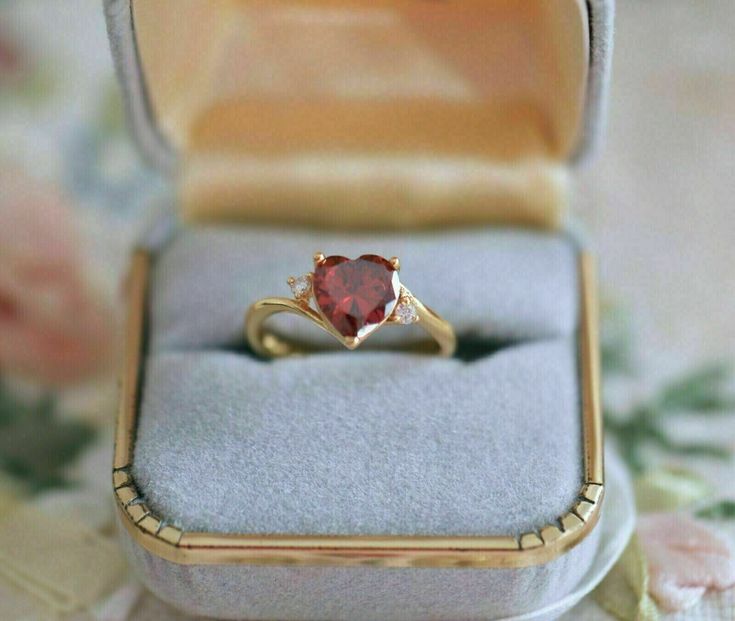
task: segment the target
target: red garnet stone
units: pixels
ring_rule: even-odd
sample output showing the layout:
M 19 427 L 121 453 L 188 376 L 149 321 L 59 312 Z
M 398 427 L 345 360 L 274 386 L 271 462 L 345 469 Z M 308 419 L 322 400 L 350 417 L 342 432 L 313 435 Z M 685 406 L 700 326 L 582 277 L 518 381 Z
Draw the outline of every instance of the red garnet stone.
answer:
M 385 258 L 375 255 L 364 255 L 354 260 L 339 256 L 329 256 L 315 267 L 313 281 L 313 289 L 315 300 L 323 315 L 342 336 L 361 339 L 365 337 L 382 323 L 392 312 L 399 298 L 400 286 L 397 270 Z

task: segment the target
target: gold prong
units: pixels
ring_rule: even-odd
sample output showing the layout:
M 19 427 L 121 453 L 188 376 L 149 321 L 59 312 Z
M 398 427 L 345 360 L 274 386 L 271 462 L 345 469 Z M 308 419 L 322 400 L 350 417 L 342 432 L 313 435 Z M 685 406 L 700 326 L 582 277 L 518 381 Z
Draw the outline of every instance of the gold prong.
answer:
M 344 341 L 345 346 L 349 349 L 352 350 L 356 349 L 359 345 L 360 345 L 361 341 L 358 337 L 346 337 Z
M 563 534 L 560 528 L 556 525 L 547 525 L 540 530 L 540 535 L 543 541 L 545 545 L 553 542 L 560 538 Z
M 290 287 L 291 286 L 294 284 L 295 284 L 296 278 L 292 276 L 291 276 L 287 279 L 287 283 Z
M 539 535 L 535 532 L 528 532 L 530 533 L 525 533 L 520 536 L 520 548 L 525 550 L 526 549 L 531 549 L 541 547 L 544 545 L 544 542 Z
M 313 255 L 313 259 L 315 266 L 317 266 L 325 261 L 326 257 L 325 256 L 322 252 L 318 251 Z
M 396 271 L 400 271 L 400 261 L 398 257 L 394 256 L 389 260 L 389 262 L 393 267 Z

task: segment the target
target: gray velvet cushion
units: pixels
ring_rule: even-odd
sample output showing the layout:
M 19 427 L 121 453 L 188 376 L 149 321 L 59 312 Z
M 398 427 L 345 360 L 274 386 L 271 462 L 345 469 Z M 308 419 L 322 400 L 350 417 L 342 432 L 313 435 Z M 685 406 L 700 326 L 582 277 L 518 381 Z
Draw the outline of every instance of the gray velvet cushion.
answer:
M 151 351 L 147 364 L 133 475 L 154 511 L 186 529 L 237 532 L 380 534 L 517 534 L 553 521 L 570 507 L 583 481 L 576 342 L 578 293 L 577 252 L 571 240 L 562 235 L 492 229 L 390 237 L 324 234 L 252 228 L 205 228 L 179 231 L 157 256 L 151 287 Z M 288 292 L 284 277 L 308 271 L 314 249 L 355 256 L 367 251 L 401 256 L 403 279 L 413 292 L 449 318 L 461 336 L 493 339 L 495 349 L 479 350 L 472 362 L 371 351 L 325 353 L 304 358 L 265 362 L 223 349 L 241 343 L 244 311 L 257 297 Z M 297 318 L 283 329 L 317 340 L 322 333 Z M 394 339 L 407 338 L 403 329 L 393 328 Z
M 549 523 L 568 510 L 583 481 L 576 340 L 578 298 L 577 251 L 572 240 L 562 235 L 490 228 L 409 236 L 342 235 L 249 228 L 180 229 L 156 256 L 151 287 L 151 347 L 146 366 L 133 475 L 154 512 L 188 530 L 333 534 L 517 534 Z M 307 271 L 315 249 L 355 256 L 369 251 L 402 257 L 402 277 L 413 292 L 450 319 L 461 337 L 480 343 L 470 361 L 371 351 L 324 353 L 309 357 L 263 362 L 234 347 L 241 343 L 245 308 L 262 295 L 289 293 L 284 278 Z M 282 328 L 312 339 L 332 339 L 296 317 Z M 394 340 L 411 332 L 393 327 Z M 491 339 L 494 348 L 483 350 L 483 339 Z
M 287 276 L 304 274 L 312 269 L 311 258 L 315 251 L 356 257 L 366 252 L 401 257 L 401 281 L 420 299 L 451 321 L 459 335 L 528 340 L 572 335 L 576 328 L 578 295 L 576 249 L 566 236 L 487 228 L 474 231 L 437 232 L 418 235 L 345 235 L 248 228 L 201 228 L 176 236 L 157 262 L 152 283 L 152 351 L 230 346 L 241 342 L 245 309 L 261 297 L 291 295 L 286 282 Z M 279 327 L 291 334 L 331 344 L 333 339 L 304 320 L 286 316 Z M 367 343 L 406 338 L 407 331 L 389 329 L 377 334 Z
M 293 621 L 397 621 L 457 620 L 552 621 L 594 588 L 605 575 L 628 543 L 635 521 L 635 510 L 626 470 L 614 453 L 606 454 L 606 496 L 599 525 L 577 546 L 552 562 L 543 565 L 518 569 L 448 569 L 352 567 L 295 567 L 232 565 L 178 565 L 152 555 L 132 540 L 125 529 L 121 530 L 125 550 L 147 585 L 160 597 L 191 613 L 229 619 L 277 619 Z
M 134 465 L 134 475 L 155 513 L 174 519 L 185 530 L 258 533 L 371 534 L 518 534 L 553 521 L 571 507 L 582 481 L 575 350 L 569 339 L 553 339 L 506 349 L 474 362 L 384 353 L 330 354 L 265 363 L 235 353 L 156 353 L 149 362 Z
M 154 512 L 185 530 L 250 533 L 457 535 L 519 534 L 553 522 L 572 505 L 584 480 L 577 349 L 578 305 L 578 249 L 567 235 L 490 228 L 399 237 L 342 235 L 250 228 L 179 229 L 155 254 L 150 293 L 150 329 L 133 469 L 138 488 Z M 309 619 L 453 618 L 452 611 L 483 619 L 534 608 L 567 593 L 592 562 L 597 535 L 553 563 L 521 570 L 389 570 L 321 568 L 200 567 L 189 573 L 133 548 L 130 553 L 152 587 L 185 609 L 225 617 Z M 284 278 L 310 270 L 310 257 L 316 249 L 353 256 L 367 251 L 402 257 L 402 278 L 413 292 L 450 319 L 465 343 L 474 344 L 473 356 L 446 359 L 372 350 L 351 353 L 330 350 L 308 357 L 262 362 L 242 348 L 242 324 L 247 306 L 261 296 L 289 294 Z M 299 320 L 279 326 L 283 331 L 316 340 L 324 337 Z M 276 595 L 281 580 L 307 580 L 286 602 Z M 380 617 L 357 613 L 373 610 L 378 596 L 384 603 Z M 393 328 L 393 340 L 411 339 L 411 331 Z

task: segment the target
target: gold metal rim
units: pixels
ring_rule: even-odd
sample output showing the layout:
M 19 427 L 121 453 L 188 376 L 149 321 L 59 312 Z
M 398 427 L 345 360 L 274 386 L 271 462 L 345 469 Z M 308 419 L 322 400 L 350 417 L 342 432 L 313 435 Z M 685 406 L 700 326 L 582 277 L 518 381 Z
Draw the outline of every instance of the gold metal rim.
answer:
M 143 357 L 147 287 L 150 258 L 144 250 L 134 255 L 129 282 L 129 300 L 126 350 L 122 381 L 122 395 L 117 425 L 113 475 L 113 484 L 118 509 L 123 525 L 135 541 L 149 552 L 168 561 L 183 564 L 317 565 L 338 566 L 481 568 L 522 567 L 548 562 L 582 541 L 597 523 L 604 494 L 596 284 L 593 259 L 584 253 L 580 259 L 581 314 L 579 340 L 581 367 L 584 462 L 584 483 L 575 502 L 557 521 L 518 536 L 425 537 L 409 536 L 307 536 L 226 534 L 181 531 L 161 516 L 154 515 L 141 497 L 130 473 L 140 393 L 140 365 Z

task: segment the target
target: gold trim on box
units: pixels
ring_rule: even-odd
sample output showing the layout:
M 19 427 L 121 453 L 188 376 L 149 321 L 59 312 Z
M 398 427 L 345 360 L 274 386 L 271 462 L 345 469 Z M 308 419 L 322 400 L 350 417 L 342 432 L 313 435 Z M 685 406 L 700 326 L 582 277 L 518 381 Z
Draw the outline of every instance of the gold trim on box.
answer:
M 522 567 L 548 562 L 579 543 L 597 523 L 604 494 L 596 284 L 593 259 L 586 253 L 580 258 L 581 322 L 579 341 L 581 362 L 584 462 L 584 483 L 574 504 L 555 522 L 519 536 L 357 536 L 351 535 L 317 536 L 224 534 L 181 531 L 161 516 L 153 514 L 143 500 L 130 473 L 140 394 L 140 373 L 145 337 L 146 301 L 150 259 L 146 252 L 140 251 L 134 255 L 128 287 L 129 293 L 125 359 L 121 387 L 122 395 L 116 433 L 113 475 L 113 485 L 122 523 L 136 542 L 152 554 L 172 562 L 186 564 L 328 565 L 333 566 L 424 567 L 496 568 L 503 567 Z

